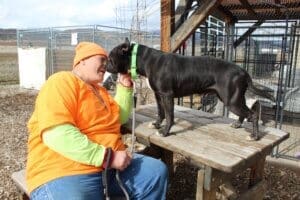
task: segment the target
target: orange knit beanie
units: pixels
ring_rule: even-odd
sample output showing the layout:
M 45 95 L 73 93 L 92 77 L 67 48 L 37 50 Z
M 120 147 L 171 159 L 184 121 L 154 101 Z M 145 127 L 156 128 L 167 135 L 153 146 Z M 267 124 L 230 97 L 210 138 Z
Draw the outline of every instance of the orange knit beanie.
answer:
M 73 68 L 82 60 L 89 57 L 96 55 L 104 55 L 102 56 L 108 57 L 106 50 L 99 45 L 95 43 L 89 42 L 80 42 L 77 46 L 75 50 L 75 55 L 73 63 Z

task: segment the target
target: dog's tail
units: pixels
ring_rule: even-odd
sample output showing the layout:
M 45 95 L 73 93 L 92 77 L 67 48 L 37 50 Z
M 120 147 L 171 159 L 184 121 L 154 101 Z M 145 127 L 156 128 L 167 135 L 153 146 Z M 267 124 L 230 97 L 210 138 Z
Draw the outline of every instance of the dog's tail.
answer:
M 248 79 L 248 89 L 255 94 L 268 99 L 274 102 L 276 101 L 274 96 L 269 93 L 270 92 L 272 91 L 269 89 L 265 89 L 267 90 L 260 89 L 253 85 L 253 83 L 250 77 Z

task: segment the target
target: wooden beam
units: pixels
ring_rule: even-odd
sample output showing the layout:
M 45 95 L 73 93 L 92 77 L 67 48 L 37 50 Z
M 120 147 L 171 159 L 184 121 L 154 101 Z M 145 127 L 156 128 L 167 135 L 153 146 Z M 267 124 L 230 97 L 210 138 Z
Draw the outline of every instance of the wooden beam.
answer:
M 161 50 L 167 52 L 169 52 L 171 47 L 170 42 L 170 38 L 172 33 L 174 29 L 174 12 L 175 2 L 172 0 L 161 0 Z
M 275 10 L 275 14 L 278 16 L 282 15 L 282 12 L 281 12 L 279 7 L 278 6 Z M 279 4 L 281 4 L 281 0 L 275 0 L 275 4 L 281 5 Z
M 212 10 L 214 8 L 220 4 L 221 0 L 204 0 L 203 2 L 192 15 L 192 16 L 185 21 L 172 36 L 171 39 L 171 51 L 174 52 L 177 50 L 182 43 L 184 41 L 190 36 L 195 29 L 197 29 L 200 24 L 205 20 Z
M 264 21 L 265 20 L 260 20 L 258 21 L 253 25 L 241 36 L 235 41 L 233 45 L 234 47 L 235 48 L 240 45 L 243 41 L 257 29 L 257 27 L 261 25 Z
M 252 15 L 253 16 L 257 16 L 257 14 L 252 8 L 248 1 L 249 0 L 239 0 L 243 6 L 247 9 L 248 13 Z
M 188 0 L 180 0 L 176 8 L 175 13 L 175 23 L 177 23 L 180 19 L 181 18 L 183 13 L 185 12 L 187 3 Z
M 277 16 L 273 16 L 275 15 L 271 13 L 267 13 L 267 12 L 265 13 L 261 13 L 259 16 L 259 19 L 268 20 L 286 20 L 286 16 L 285 15 Z M 258 18 L 256 17 L 255 17 L 248 15 L 237 15 L 238 19 L 241 20 L 258 20 Z M 292 12 L 289 16 L 289 20 L 296 20 L 300 19 L 300 11 L 299 13 L 295 12 Z
M 235 23 L 236 21 L 237 23 L 237 18 L 231 13 L 233 12 L 231 12 L 227 9 L 225 8 L 221 5 L 220 4 L 217 8 L 218 11 L 224 15 L 225 15 L 225 22 L 231 24 Z
M 191 7 L 193 1 L 191 0 L 180 0 L 176 8 L 175 13 L 175 30 L 183 23 L 188 14 L 187 10 Z
M 177 30 L 178 27 L 187 19 L 189 12 L 192 8 L 192 4 L 194 3 L 194 0 L 180 0 L 176 8 L 175 13 L 175 29 L 173 30 Z
M 276 2 L 271 4 L 263 3 L 258 3 L 251 5 L 251 7 L 253 10 L 262 9 L 275 9 L 279 7 L 275 5 L 279 3 L 275 3 L 278 2 L 281 0 L 276 0 L 274 1 Z M 223 7 L 229 10 L 233 11 L 242 10 L 240 9 L 245 9 L 245 6 L 241 4 L 227 4 L 223 5 Z M 299 2 L 280 2 L 279 4 L 284 7 L 291 8 L 295 8 L 299 7 Z

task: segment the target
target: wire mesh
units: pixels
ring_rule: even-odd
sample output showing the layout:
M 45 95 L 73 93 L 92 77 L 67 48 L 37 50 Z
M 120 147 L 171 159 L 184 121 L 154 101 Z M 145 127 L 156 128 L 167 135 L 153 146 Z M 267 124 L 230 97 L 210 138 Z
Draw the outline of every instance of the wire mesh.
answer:
M 253 26 L 255 21 L 251 22 L 247 21 L 238 23 L 235 27 L 231 28 L 225 33 L 225 28 L 223 24 L 214 22 L 212 23 L 206 23 L 198 28 L 191 37 L 184 42 L 178 52 L 183 55 L 208 55 L 229 60 L 237 64 L 241 67 L 247 70 L 256 85 L 270 91 L 276 98 L 276 103 L 253 95 L 246 94 L 246 98 L 250 99 L 259 99 L 262 105 L 262 115 L 264 125 L 278 128 L 290 133 L 290 138 L 274 149 L 273 155 L 293 159 L 297 159 L 296 157 L 300 151 L 300 60 L 298 59 L 300 55 L 299 49 L 300 43 L 300 24 L 296 21 L 268 21 L 259 26 Z M 218 107 L 219 104 L 216 95 L 207 95 L 201 96 L 197 95 L 193 95 L 189 97 L 178 98 L 177 104 L 204 111 L 227 115 L 225 107 Z M 242 41 L 238 46 L 234 47 L 235 41 L 243 37 Z M 243 35 L 251 28 L 256 30 L 249 35 Z
M 109 51 L 114 47 L 125 41 L 125 37 L 129 38 L 133 41 L 138 41 L 149 46 L 155 47 L 159 47 L 160 41 L 159 35 L 146 32 L 138 32 L 133 30 L 97 25 L 91 25 L 87 26 L 54 27 L 42 29 L 38 29 L 18 30 L 18 48 L 26 48 L 47 47 L 47 64 L 48 76 L 56 72 L 72 69 L 73 59 L 75 52 L 75 46 L 82 41 L 88 41 L 98 43 L 108 51 Z
M 296 156 L 300 151 L 300 103 L 300 93 L 299 89 L 300 85 L 300 63 L 298 59 L 299 55 L 298 49 L 300 44 L 299 40 L 300 28 L 298 21 L 269 21 L 255 28 L 255 30 L 252 34 L 245 37 L 243 42 L 234 50 L 232 61 L 236 63 L 249 72 L 254 82 L 271 90 L 276 98 L 275 105 L 267 101 L 261 100 L 263 107 L 262 117 L 266 120 L 267 126 L 272 126 L 281 129 L 290 133 L 290 138 L 274 149 L 273 155 L 276 156 L 297 159 Z M 234 34 L 230 36 L 233 37 L 235 41 L 242 36 L 252 25 L 250 22 L 244 22 L 237 25 Z
M 18 77 L 19 77 L 18 65 L 17 44 L 17 37 L 16 30 L 14 29 L 0 29 L 0 85 L 5 84 L 17 84 L 19 81 Z

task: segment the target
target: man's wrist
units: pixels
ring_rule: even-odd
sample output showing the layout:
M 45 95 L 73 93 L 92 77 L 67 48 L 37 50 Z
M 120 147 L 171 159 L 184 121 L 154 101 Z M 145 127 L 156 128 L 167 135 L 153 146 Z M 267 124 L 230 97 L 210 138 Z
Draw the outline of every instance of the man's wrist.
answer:
M 116 82 L 119 84 L 123 86 L 124 87 L 128 88 L 132 88 L 133 86 L 133 85 L 132 81 L 127 81 L 131 83 L 126 83 L 126 84 L 119 81 L 120 82 Z
M 127 87 L 133 87 L 133 81 L 131 79 L 130 74 L 120 74 L 118 77 L 118 78 L 117 82 L 121 84 L 122 86 Z

